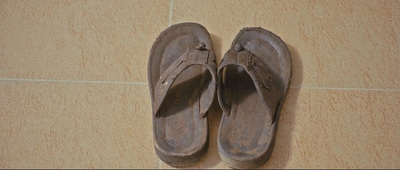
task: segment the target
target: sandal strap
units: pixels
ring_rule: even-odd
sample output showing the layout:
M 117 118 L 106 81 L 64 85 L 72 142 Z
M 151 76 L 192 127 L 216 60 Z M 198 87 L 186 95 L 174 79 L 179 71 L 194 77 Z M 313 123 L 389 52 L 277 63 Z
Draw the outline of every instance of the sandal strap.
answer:
M 161 74 L 160 78 L 156 84 L 154 94 L 155 99 L 153 103 L 153 113 L 157 119 L 160 115 L 160 108 L 163 102 L 166 97 L 168 91 L 178 76 L 186 69 L 191 66 L 196 65 L 200 65 L 204 67 L 208 70 L 212 77 L 212 81 L 209 82 L 207 89 L 202 92 L 200 98 L 200 115 L 202 118 L 206 116 L 206 113 L 210 107 L 212 103 L 216 90 L 216 76 L 217 78 L 216 69 L 217 69 L 216 64 L 215 54 L 211 51 L 207 49 L 190 48 L 177 59 Z
M 267 110 L 273 113 L 269 114 L 271 120 L 274 120 L 273 117 L 280 98 L 276 84 L 274 81 L 274 78 L 267 66 L 263 63 L 249 51 L 245 49 L 241 49 L 238 53 L 236 50 L 230 49 L 225 55 L 220 64 L 218 71 L 219 80 L 218 83 L 218 98 L 222 109 L 227 116 L 230 116 L 230 114 L 232 103 L 231 95 L 227 88 L 225 88 L 223 82 L 222 82 L 224 74 L 223 72 L 225 67 L 232 65 L 242 67 L 248 74 L 252 79 L 259 95 Z

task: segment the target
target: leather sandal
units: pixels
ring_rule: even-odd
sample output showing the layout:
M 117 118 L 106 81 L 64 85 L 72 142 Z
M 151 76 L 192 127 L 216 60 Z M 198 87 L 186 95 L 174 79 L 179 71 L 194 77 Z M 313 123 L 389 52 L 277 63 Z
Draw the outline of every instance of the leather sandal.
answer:
M 261 28 L 244 28 L 238 33 L 231 46 L 224 56 L 220 64 L 218 71 L 218 81 L 217 94 L 220 105 L 224 113 L 222 117 L 218 134 L 218 148 L 220 156 L 227 165 L 233 168 L 253 168 L 261 166 L 266 163 L 271 155 L 274 145 L 280 112 L 287 93 L 290 82 L 291 74 L 291 59 L 289 51 L 284 42 L 276 35 L 271 32 Z
M 214 99 L 216 90 L 216 61 L 210 36 L 206 29 L 201 25 L 194 23 L 180 23 L 172 26 L 163 31 L 156 40 L 153 45 L 150 54 L 148 65 L 148 78 L 152 104 L 153 118 L 153 133 L 155 150 L 160 159 L 170 165 L 175 166 L 186 166 L 197 162 L 206 152 L 208 145 L 208 130 L 207 113 Z

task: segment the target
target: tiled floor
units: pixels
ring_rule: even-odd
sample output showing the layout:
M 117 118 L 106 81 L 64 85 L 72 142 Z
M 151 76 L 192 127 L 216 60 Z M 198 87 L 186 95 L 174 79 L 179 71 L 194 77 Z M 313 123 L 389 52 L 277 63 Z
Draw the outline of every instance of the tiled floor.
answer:
M 381 1 L 370 0 L 342 1 L 325 0 L 315 1 L 277 1 L 186 0 L 82 1 L 4 1 L 0 2 L 0 168 L 171 168 L 156 157 L 152 142 L 151 106 L 147 82 L 147 59 L 152 43 L 160 32 L 172 24 L 188 21 L 202 23 L 211 34 L 217 57 L 219 61 L 238 31 L 245 26 L 261 26 L 279 35 L 289 46 L 293 62 L 292 84 L 281 116 L 276 144 L 271 160 L 261 168 L 400 168 L 400 1 L 389 0 Z M 217 155 L 216 138 L 222 112 L 216 104 L 210 117 L 210 148 L 202 161 L 188 168 L 227 168 Z

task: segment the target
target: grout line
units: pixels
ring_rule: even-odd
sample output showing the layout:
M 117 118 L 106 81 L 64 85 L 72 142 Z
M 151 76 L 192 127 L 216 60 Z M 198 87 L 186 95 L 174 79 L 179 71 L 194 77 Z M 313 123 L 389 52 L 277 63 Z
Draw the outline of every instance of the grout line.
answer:
M 67 80 L 47 79 L 29 79 L 9 78 L 0 78 L 0 82 L 48 82 L 69 83 L 81 83 L 102 84 L 120 84 L 141 85 L 148 85 L 148 83 L 146 82 L 135 82 L 115 81 L 98 81 L 78 80 Z M 290 88 L 295 89 L 304 89 L 325 90 L 343 90 L 364 91 L 383 91 L 396 92 L 400 92 L 400 89 L 395 89 L 375 88 L 350 88 L 330 87 L 323 87 L 303 86 L 290 86 Z
M 170 4 L 169 15 L 169 26 L 171 26 L 172 22 L 172 14 L 173 4 L 173 0 L 170 0 Z
M 47 79 L 26 79 L 8 78 L 0 78 L 0 82 L 4 81 L 5 82 L 50 82 L 69 83 L 83 83 L 102 84 L 123 84 L 142 85 L 146 85 L 149 83 L 145 82 L 129 82 L 111 81 L 95 81 L 77 80 L 65 80 Z
M 297 89 L 306 89 L 323 90 L 345 90 L 362 91 L 382 91 L 399 92 L 400 90 L 400 89 L 393 89 L 377 88 L 345 88 L 329 87 L 320 87 L 304 86 L 290 86 L 290 88 Z

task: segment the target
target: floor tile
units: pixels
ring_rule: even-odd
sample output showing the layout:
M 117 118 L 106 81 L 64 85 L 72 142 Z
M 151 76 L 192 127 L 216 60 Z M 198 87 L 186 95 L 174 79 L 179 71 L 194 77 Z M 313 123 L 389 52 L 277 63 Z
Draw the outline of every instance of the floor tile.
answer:
M 0 112 L 0 167 L 7 168 L 157 168 L 158 159 L 153 148 L 152 137 L 151 107 L 147 85 L 128 85 L 73 83 L 50 83 L 42 82 L 38 83 L 0 82 L 0 104 L 2 108 Z
M 293 65 L 293 86 L 330 87 L 365 88 L 400 88 L 400 71 L 399 67 L 400 59 L 400 5 L 399 1 L 348 1 L 343 0 L 337 1 L 325 0 L 321 1 L 307 0 L 296 3 L 289 0 L 264 1 L 260 0 L 246 1 L 237 1 L 223 0 L 217 1 L 173 0 L 173 6 L 172 23 L 189 22 L 197 22 L 203 24 L 211 34 L 215 48 L 218 61 L 229 48 L 236 34 L 244 27 L 263 27 L 275 33 L 285 41 L 292 55 Z
M 151 46 L 158 35 L 172 23 L 197 22 L 205 26 L 210 33 L 219 62 L 236 35 L 242 27 L 259 26 L 274 32 L 286 42 L 292 55 L 293 67 L 292 85 L 282 112 L 273 155 L 264 168 L 400 168 L 400 150 L 400 90 L 400 0 L 379 1 L 367 0 L 339 1 L 323 0 L 282 1 L 242 0 L 235 1 L 225 0 L 136 0 L 108 1 L 104 0 L 72 1 L 14 1 L 2 0 L 0 4 L 0 131 L 0 168 L 173 168 L 158 159 L 153 147 L 151 105 L 147 83 L 147 61 Z M 200 162 L 186 168 L 228 168 L 219 158 L 217 144 L 218 129 L 222 113 L 216 100 L 209 115 L 209 150 Z
M 101 0 L 101 1 L 89 0 L 89 1 L 2 1 L 0 5 L 0 19 L 2 23 L 0 27 L 0 77 L 7 78 L 61 79 L 76 80 L 97 80 L 120 81 L 139 81 L 143 82 L 147 80 L 147 61 L 151 46 L 153 42 L 161 31 L 168 27 L 169 21 L 169 0 L 157 1 L 153 0 L 145 1 L 136 0 L 114 1 Z
M 364 91 L 316 90 L 292 89 L 289 94 L 280 122 L 276 146 L 270 161 L 262 168 L 365 168 L 395 168 L 400 166 L 399 161 L 400 157 L 399 153 L 400 149 L 400 127 L 397 122 L 400 120 L 398 103 L 400 103 L 400 92 Z
M 399 160 L 400 158 L 400 126 L 398 123 L 400 120 L 399 114 L 400 110 L 397 106 L 400 104 L 400 92 L 368 91 L 326 90 L 298 89 L 290 89 L 289 93 L 282 112 L 278 129 L 276 144 L 270 160 L 262 168 L 371 168 L 395 168 L 400 166 Z M 210 117 L 210 147 L 206 156 L 197 164 L 187 168 L 229 168 L 220 160 L 216 143 L 217 143 L 218 126 L 221 118 L 221 112 L 220 110 Z M 161 168 L 172 168 L 164 163 Z

